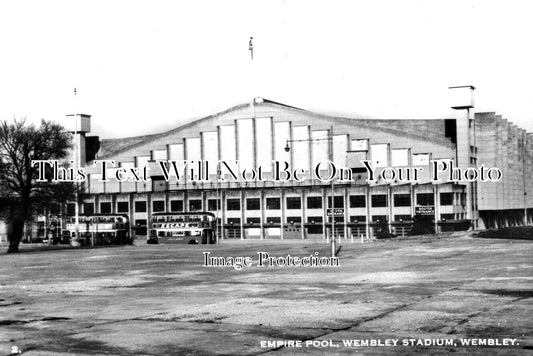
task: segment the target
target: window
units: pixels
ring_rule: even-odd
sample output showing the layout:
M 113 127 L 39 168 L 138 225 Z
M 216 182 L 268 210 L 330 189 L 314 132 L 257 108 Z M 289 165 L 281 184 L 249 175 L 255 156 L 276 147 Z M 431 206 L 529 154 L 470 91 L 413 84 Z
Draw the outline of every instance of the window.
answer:
M 60 214 L 61 211 L 60 204 L 54 203 L 52 203 L 50 207 L 50 214 L 51 214 L 55 215 Z M 93 205 L 93 209 L 94 211 L 94 207 Z M 91 202 L 90 204 L 92 204 Z M 92 215 L 92 212 L 91 213 Z
M 323 232 L 323 227 L 320 223 L 320 225 L 312 226 L 308 226 L 307 229 L 307 233 L 310 234 L 322 234 Z
M 249 210 L 260 210 L 260 199 L 258 198 L 248 198 L 246 201 L 246 209 Z
M 411 195 L 409 194 L 396 194 L 392 197 L 394 197 L 394 206 L 396 207 L 400 207 L 411 206 Z
M 358 215 L 354 216 L 350 216 L 350 222 L 355 223 L 365 223 L 366 221 L 366 216 L 364 215 Z
M 380 194 L 378 195 L 372 195 L 371 198 L 371 206 L 374 207 L 388 207 L 387 196 L 386 194 Z
M 301 222 L 301 217 L 297 216 L 299 217 L 287 217 L 287 223 L 290 224 L 300 224 Z
M 94 214 L 94 203 L 84 203 L 83 206 L 83 211 L 85 215 L 89 215 Z
M 167 188 L 167 183 L 164 179 L 164 176 L 151 176 L 152 184 L 152 191 L 165 191 Z
M 301 198 L 299 197 L 287 197 L 286 200 L 287 204 L 287 208 L 288 210 L 295 209 L 301 209 Z
M 121 201 L 117 202 L 117 212 L 120 213 L 128 213 L 129 211 L 129 203 L 125 201 Z
M 135 228 L 134 228 L 136 235 L 146 235 L 147 233 L 147 220 L 143 219 L 138 219 L 136 220 L 135 221 Z
M 39 215 L 45 215 L 45 207 L 42 205 L 38 205 L 36 208 L 36 214 Z
M 334 196 L 334 208 L 344 208 L 344 197 L 342 196 Z M 331 208 L 331 196 L 328 196 L 327 198 L 328 204 L 328 208 Z
M 453 205 L 453 197 L 454 193 L 440 193 L 440 205 L 446 206 Z
M 367 173 L 367 169 L 364 167 L 351 167 L 350 170 L 352 174 L 352 176 L 359 180 L 362 178 L 362 173 Z
M 280 208 L 280 198 L 270 197 L 272 198 L 266 198 L 266 209 L 269 210 L 279 210 Z
M 134 208 L 135 206 L 135 212 L 146 212 L 147 210 L 147 208 L 146 201 L 135 201 Z
M 335 216 L 334 219 L 335 223 L 344 223 L 344 216 Z M 332 219 L 331 220 L 331 216 L 328 217 L 328 222 L 331 223 Z M 337 226 L 336 230 L 338 228 Z
M 230 225 L 240 225 L 241 219 L 239 218 L 228 218 L 227 220 L 227 224 Z
M 165 202 L 161 200 L 154 200 L 152 203 L 153 212 L 164 212 L 165 210 Z
M 208 210 L 211 211 L 215 211 L 220 209 L 220 199 L 208 199 L 207 204 L 208 202 Z
M 37 224 L 37 232 L 39 237 L 44 237 L 45 223 L 44 221 L 38 221 Z
M 196 211 L 201 211 L 202 209 L 202 200 L 200 199 L 192 199 L 190 200 L 189 201 L 189 211 L 193 212 Z
M 411 215 L 394 215 L 394 221 L 398 222 L 402 221 L 403 222 L 410 221 L 411 219 Z
M 267 217 L 266 220 L 267 224 L 280 224 L 281 222 L 281 218 L 279 217 Z
M 454 220 L 454 214 L 441 214 L 440 217 L 441 215 L 441 220 Z
M 229 211 L 233 211 L 240 210 L 240 205 L 241 207 L 240 200 L 241 199 L 228 199 L 226 200 L 227 210 Z M 229 222 L 229 219 L 228 220 Z
M 385 215 L 373 215 L 372 217 L 372 221 L 375 222 L 380 222 L 382 221 L 386 222 L 388 221 L 388 217 Z
M 366 207 L 366 199 L 365 195 L 351 195 L 350 197 L 349 195 L 349 200 L 350 208 L 362 208 Z
M 417 194 L 417 205 L 422 206 L 427 206 L 434 205 L 434 197 L 433 193 L 421 193 Z
M 111 202 L 101 202 L 100 205 L 100 213 L 104 214 L 108 214 L 111 213 Z
M 179 212 L 183 211 L 183 201 L 181 200 L 171 200 L 170 203 L 170 211 L 174 212 L 181 211 Z
M 322 197 L 318 196 L 309 196 L 311 197 L 307 197 L 307 208 L 310 209 L 322 209 Z
M 69 216 L 75 215 L 76 205 L 75 203 L 68 203 L 67 206 L 67 215 L 71 215 Z
M 308 224 L 313 224 L 313 226 L 307 226 L 307 233 L 310 234 L 322 234 L 323 232 L 323 228 L 322 224 L 323 220 L 322 216 L 310 216 L 312 217 L 307 217 L 307 220 Z
M 261 221 L 261 219 L 257 217 L 249 217 L 251 218 L 247 218 L 246 223 L 252 225 L 260 225 Z

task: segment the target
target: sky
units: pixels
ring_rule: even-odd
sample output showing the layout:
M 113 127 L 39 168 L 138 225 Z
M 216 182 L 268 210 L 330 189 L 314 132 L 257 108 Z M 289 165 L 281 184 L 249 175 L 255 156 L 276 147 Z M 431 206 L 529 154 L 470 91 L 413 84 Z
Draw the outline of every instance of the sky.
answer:
M 106 139 L 155 133 L 260 97 L 318 112 L 354 117 L 385 119 L 436 119 L 455 116 L 449 102 L 448 86 L 475 85 L 476 112 L 494 111 L 528 131 L 533 132 L 533 89 L 533 48 L 531 44 L 533 1 L 452 0 L 440 1 L 334 1 L 257 0 L 235 1 L 94 1 L 8 1 L 0 1 L 0 119 L 25 118 L 31 122 L 42 119 L 61 120 L 73 112 L 92 115 L 92 133 Z M 250 58 L 247 41 L 254 36 L 254 60 Z

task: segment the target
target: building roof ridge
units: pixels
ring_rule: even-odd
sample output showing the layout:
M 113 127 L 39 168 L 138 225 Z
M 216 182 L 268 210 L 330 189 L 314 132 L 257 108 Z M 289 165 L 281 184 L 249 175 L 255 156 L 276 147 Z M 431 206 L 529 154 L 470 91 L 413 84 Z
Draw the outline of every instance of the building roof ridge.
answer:
M 190 119 L 176 127 L 166 131 L 142 136 L 134 136 L 123 138 L 123 140 L 140 138 L 136 142 L 104 154 L 98 158 L 104 158 L 121 153 L 139 146 L 146 144 L 148 140 L 155 140 L 169 136 L 179 131 L 187 128 L 200 122 L 212 119 L 224 115 L 233 111 L 245 108 L 253 104 L 258 106 L 266 104 L 270 104 L 282 107 L 286 109 L 302 112 L 315 117 L 328 118 L 353 123 L 356 121 L 361 125 L 378 128 L 384 132 L 400 134 L 411 137 L 431 142 L 439 141 L 442 143 L 453 144 L 447 138 L 441 137 L 432 132 L 428 132 L 424 135 L 420 134 L 409 133 L 396 129 L 377 124 L 388 120 L 389 119 L 376 119 L 336 116 L 330 114 L 313 111 L 289 105 L 269 99 L 261 98 L 254 98 L 252 101 L 235 105 L 216 113 L 203 117 Z M 415 122 L 415 119 L 390 119 L 390 120 Z M 421 119 L 421 121 L 426 121 L 432 119 Z M 106 139 L 109 141 L 115 140 L 113 139 Z M 371 121 L 377 121 L 374 123 Z

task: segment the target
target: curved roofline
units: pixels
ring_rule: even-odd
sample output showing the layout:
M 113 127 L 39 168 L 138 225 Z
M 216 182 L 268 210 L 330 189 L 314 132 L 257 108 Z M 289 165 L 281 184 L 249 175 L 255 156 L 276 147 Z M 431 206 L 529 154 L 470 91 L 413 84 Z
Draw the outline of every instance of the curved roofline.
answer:
M 374 127 L 381 131 L 390 133 L 399 134 L 418 139 L 430 142 L 440 141 L 440 143 L 455 146 L 452 142 L 447 139 L 442 139 L 438 137 L 429 137 L 426 135 L 420 135 L 409 133 L 403 131 L 380 126 L 367 123 L 375 119 L 361 119 L 335 116 L 327 114 L 319 113 L 281 103 L 272 100 L 261 98 L 262 102 L 256 102 L 255 97 L 252 102 L 258 106 L 265 104 L 272 104 L 286 109 L 303 112 L 309 115 L 326 119 L 341 120 L 353 124 L 355 120 L 362 120 L 358 123 L 368 128 Z M 98 158 L 106 158 L 146 144 L 148 140 L 153 140 L 163 138 L 171 135 L 179 131 L 190 127 L 198 123 L 218 117 L 237 110 L 243 109 L 253 104 L 251 102 L 236 105 L 217 113 L 189 121 L 179 126 L 164 132 L 140 136 L 130 136 L 123 139 L 131 139 L 135 138 L 146 137 L 146 139 L 141 140 Z M 387 121 L 385 118 L 383 121 Z

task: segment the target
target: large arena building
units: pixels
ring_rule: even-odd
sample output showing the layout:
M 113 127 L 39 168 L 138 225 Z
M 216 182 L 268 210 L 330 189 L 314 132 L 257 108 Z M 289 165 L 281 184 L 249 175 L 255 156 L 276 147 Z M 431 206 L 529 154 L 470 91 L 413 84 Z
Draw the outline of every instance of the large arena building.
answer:
M 80 204 L 80 214 L 109 213 L 128 214 L 133 234 L 140 240 L 146 237 L 151 215 L 157 212 L 180 212 L 211 211 L 218 217 L 220 236 L 224 239 L 327 239 L 333 230 L 339 238 L 373 238 L 385 227 L 396 236 L 409 235 L 417 217 L 430 217 L 432 231 L 496 228 L 533 223 L 533 136 L 494 112 L 474 113 L 473 86 L 450 87 L 456 116 L 448 119 L 406 120 L 357 119 L 317 113 L 261 98 L 257 98 L 219 113 L 184 124 L 162 133 L 119 139 L 99 139 L 89 136 L 91 116 L 77 115 L 76 143 L 79 148 L 79 160 L 88 173 L 84 186 L 85 193 Z M 111 177 L 102 182 L 101 165 L 94 162 L 103 160 L 114 161 L 116 167 L 107 171 L 112 177 L 117 168 L 148 168 L 149 179 L 120 182 Z M 187 161 L 195 174 L 166 178 L 159 164 L 168 160 Z M 434 161 L 444 162 L 466 175 L 450 181 L 446 171 L 433 179 Z M 497 167 L 503 174 L 498 182 L 497 171 L 493 171 L 491 182 L 465 180 L 481 168 Z M 287 179 L 283 171 L 278 177 L 275 172 L 285 168 L 292 173 L 297 170 L 298 179 Z M 68 204 L 62 215 L 74 215 L 75 204 Z M 331 166 L 327 161 L 333 162 L 339 173 L 330 181 Z M 376 178 L 369 182 L 368 165 L 376 170 Z M 38 233 L 45 235 L 48 224 L 46 220 Z M 246 171 L 245 179 L 239 174 L 232 176 L 230 167 L 236 172 Z M 260 167 L 262 180 L 252 176 Z M 417 171 L 419 177 L 406 176 Z M 446 168 L 439 162 L 437 169 Z

